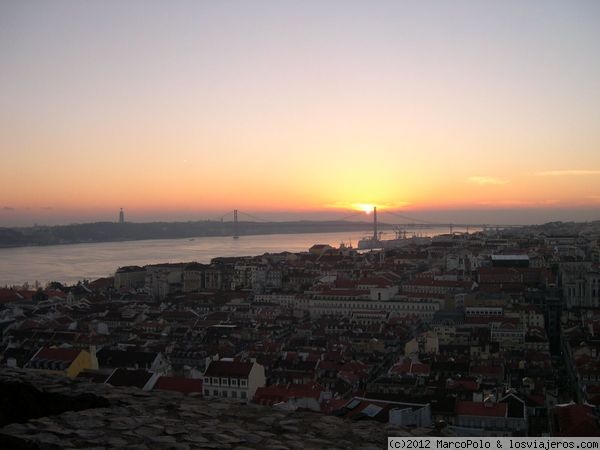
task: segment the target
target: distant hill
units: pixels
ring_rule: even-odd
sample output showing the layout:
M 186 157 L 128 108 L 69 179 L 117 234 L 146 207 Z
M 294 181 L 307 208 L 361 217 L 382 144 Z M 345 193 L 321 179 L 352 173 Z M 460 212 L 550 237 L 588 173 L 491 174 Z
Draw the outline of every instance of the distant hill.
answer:
M 102 222 L 55 226 L 41 226 L 22 228 L 0 228 L 0 247 L 15 247 L 83 243 L 157 239 L 171 239 L 216 236 L 232 236 L 234 232 L 234 222 L 206 221 L 195 222 L 176 222 L 124 223 Z M 245 235 L 306 233 L 327 232 L 360 231 L 370 228 L 370 224 L 362 222 L 334 221 L 301 221 L 279 222 L 249 222 L 243 221 L 238 223 L 238 235 Z M 378 226 L 383 229 L 390 229 L 391 225 L 382 223 Z

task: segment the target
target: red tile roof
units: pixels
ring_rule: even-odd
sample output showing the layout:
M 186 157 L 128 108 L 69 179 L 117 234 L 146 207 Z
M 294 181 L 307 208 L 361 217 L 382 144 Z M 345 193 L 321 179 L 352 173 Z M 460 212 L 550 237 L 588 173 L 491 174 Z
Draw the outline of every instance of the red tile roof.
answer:
M 402 295 L 406 297 L 412 298 L 425 299 L 442 299 L 446 298 L 446 294 L 441 293 L 437 293 L 427 292 L 426 293 L 420 292 L 403 292 Z
M 340 289 L 355 289 L 357 284 L 356 281 L 348 279 L 341 278 L 337 278 L 334 283 L 335 288 Z
M 430 372 L 430 366 L 427 364 L 421 363 L 417 361 L 413 361 L 406 357 L 403 361 L 397 363 L 390 369 L 390 373 L 396 374 L 407 375 L 409 374 L 429 376 Z
M 202 379 L 192 379 L 180 377 L 165 376 L 161 376 L 154 385 L 153 389 L 172 391 L 179 392 L 184 394 L 195 393 L 202 393 L 202 389 L 203 383 Z
M 315 293 L 318 295 L 325 296 L 333 296 L 354 297 L 365 296 L 369 294 L 369 290 L 351 289 L 327 290 L 327 289 L 320 292 Z
M 507 411 L 507 403 L 489 403 L 466 401 L 459 401 L 456 405 L 456 414 L 459 415 L 478 416 L 495 417 L 506 417 Z
M 67 298 L 68 294 L 62 291 L 58 290 L 46 290 L 45 292 L 48 297 L 50 298 L 57 297 L 65 299 Z
M 538 406 L 545 406 L 545 395 L 531 394 L 527 395 L 527 399 L 532 403 Z
M 15 301 L 20 299 L 15 292 L 11 289 L 5 288 L 0 288 L 0 303 L 6 303 L 11 301 Z
M 483 365 L 473 365 L 469 368 L 471 373 L 479 374 L 498 375 L 502 375 L 503 371 L 503 367 L 501 366 Z
M 390 281 L 382 277 L 364 277 L 366 278 L 361 278 L 358 282 L 359 287 L 360 286 L 367 286 L 388 287 L 392 285 Z
M 80 349 L 66 348 L 51 348 L 43 347 L 35 354 L 32 360 L 39 360 L 41 359 L 53 361 L 58 361 L 71 362 L 77 358 L 81 351 Z
M 114 284 L 114 277 L 102 277 L 104 278 L 99 278 L 89 283 L 90 288 L 94 290 L 105 289 L 113 286 Z
M 18 295 L 22 297 L 25 300 L 32 300 L 34 295 L 38 292 L 34 290 L 19 290 L 18 293 Z
M 555 416 L 558 427 L 557 432 L 553 435 L 558 436 L 572 436 L 579 437 L 600 436 L 600 429 L 593 413 L 593 408 L 586 405 L 571 404 L 573 405 L 559 406 L 554 409 Z
M 414 285 L 419 286 L 454 287 L 457 288 L 472 289 L 474 282 L 472 281 L 463 281 L 441 280 L 436 280 L 420 278 L 416 278 L 404 284 L 408 286 Z
M 248 377 L 253 366 L 253 363 L 230 361 L 211 361 L 203 376 L 226 377 L 235 377 L 246 378 Z
M 472 392 L 478 391 L 479 386 L 478 382 L 475 380 L 460 379 L 456 379 L 451 382 L 447 383 L 446 388 L 449 390 L 462 390 Z

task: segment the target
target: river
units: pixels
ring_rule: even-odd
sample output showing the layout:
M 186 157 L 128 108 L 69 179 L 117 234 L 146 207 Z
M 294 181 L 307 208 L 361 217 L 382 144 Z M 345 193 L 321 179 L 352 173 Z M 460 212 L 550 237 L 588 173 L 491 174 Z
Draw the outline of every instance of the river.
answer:
M 77 244 L 0 249 L 0 286 L 21 285 L 26 282 L 32 285 L 37 281 L 43 286 L 50 281 L 59 281 L 63 283 L 73 283 L 83 279 L 91 280 L 112 275 L 119 266 L 142 265 L 169 262 L 183 262 L 194 261 L 207 264 L 212 258 L 220 256 L 249 256 L 286 251 L 295 252 L 306 251 L 314 244 L 319 243 L 337 246 L 342 242 L 356 246 L 359 239 L 370 234 L 369 230 L 362 232 L 310 233 L 242 236 L 238 239 L 227 237 L 203 237 L 179 239 L 147 240 Z M 442 233 L 448 233 L 448 229 L 426 229 L 418 232 L 429 236 Z M 383 235 L 383 239 L 391 239 L 394 233 L 388 232 Z

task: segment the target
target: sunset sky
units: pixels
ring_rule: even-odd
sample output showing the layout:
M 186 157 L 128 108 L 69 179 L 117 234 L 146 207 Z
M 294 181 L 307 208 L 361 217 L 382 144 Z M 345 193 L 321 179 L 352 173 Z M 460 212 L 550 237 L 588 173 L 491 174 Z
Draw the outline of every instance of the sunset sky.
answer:
M 121 206 L 131 221 L 192 220 L 217 217 L 234 208 L 269 218 L 337 218 L 364 203 L 432 220 L 514 223 L 600 219 L 600 3 L 596 1 L 265 1 L 0 1 L 0 226 L 115 220 Z

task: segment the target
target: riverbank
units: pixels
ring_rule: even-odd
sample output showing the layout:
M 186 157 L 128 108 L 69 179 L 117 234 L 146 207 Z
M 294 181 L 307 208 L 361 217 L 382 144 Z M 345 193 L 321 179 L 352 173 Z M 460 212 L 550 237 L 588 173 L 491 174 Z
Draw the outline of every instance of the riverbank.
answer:
M 72 244 L 135 241 L 161 239 L 176 239 L 206 237 L 248 236 L 280 234 L 351 232 L 363 230 L 369 226 L 363 222 L 333 221 L 258 222 L 237 222 L 205 221 L 189 222 L 116 223 L 108 222 L 101 222 L 47 227 L 43 226 L 20 228 L 0 228 L 0 248 L 35 247 L 53 245 L 68 245 Z M 382 222 L 378 227 L 384 230 L 389 229 L 393 226 Z

